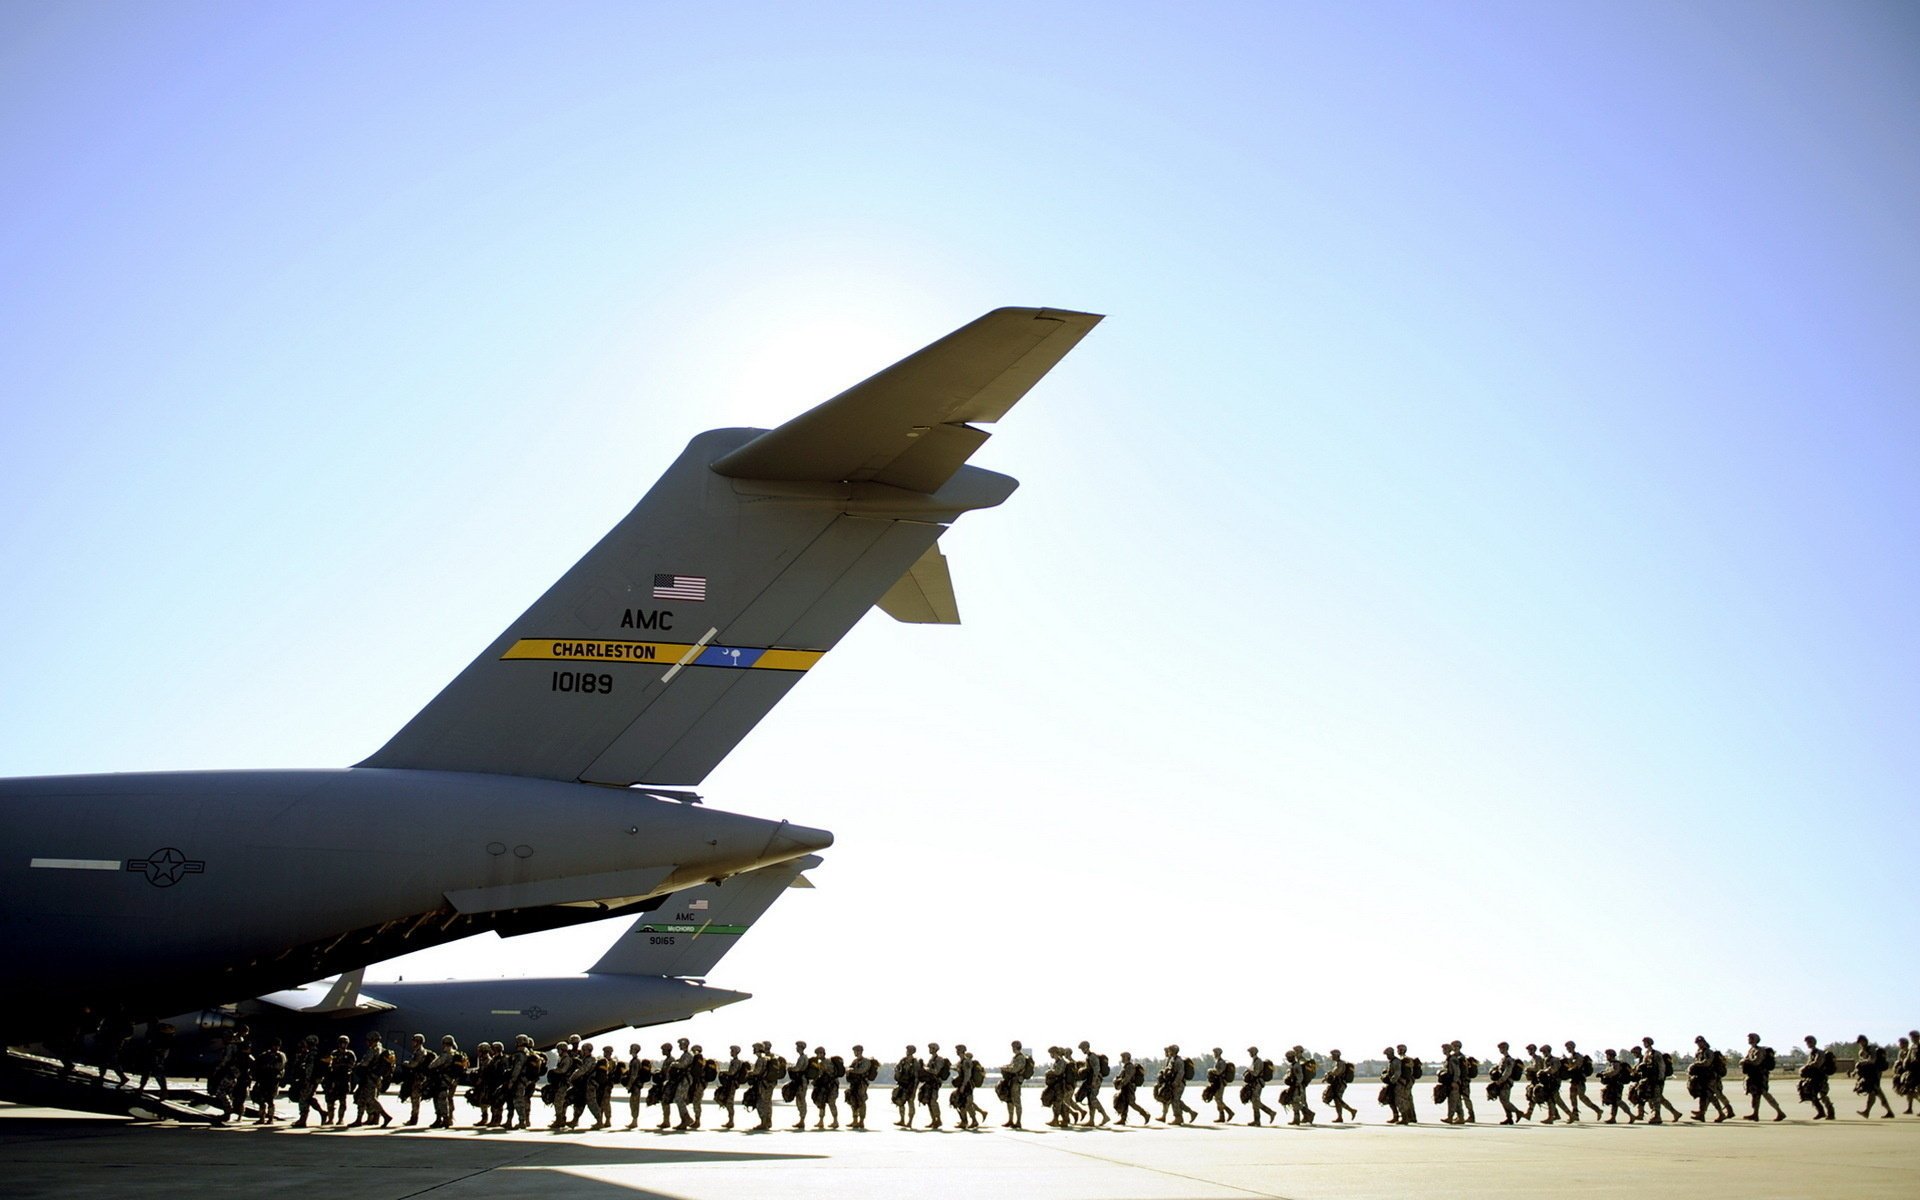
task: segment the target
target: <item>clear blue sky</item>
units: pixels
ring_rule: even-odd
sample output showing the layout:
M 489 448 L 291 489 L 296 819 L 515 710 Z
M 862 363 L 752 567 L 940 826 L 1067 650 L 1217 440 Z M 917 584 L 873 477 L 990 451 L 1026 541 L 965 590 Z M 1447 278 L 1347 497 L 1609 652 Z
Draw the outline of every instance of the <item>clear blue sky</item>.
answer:
M 1110 1046 L 1528 1039 L 1887 1033 L 1916 1021 L 1912 857 L 1920 804 L 1920 20 L 1907 4 L 563 5 L 13 3 L 0 8 L 0 611 L 0 774 L 352 763 L 372 751 L 620 516 L 696 431 L 779 421 L 995 305 L 1038 304 L 1111 313 L 975 459 L 1026 484 L 1005 508 L 968 517 L 946 538 L 966 625 L 926 630 L 870 616 L 707 783 L 711 804 L 835 829 L 830 860 L 714 976 L 759 998 L 692 1026 L 709 1046 L 766 1037 L 850 1043 L 1097 1039 Z M 577 970 L 611 928 L 502 949 L 489 938 L 411 966 L 414 975 Z

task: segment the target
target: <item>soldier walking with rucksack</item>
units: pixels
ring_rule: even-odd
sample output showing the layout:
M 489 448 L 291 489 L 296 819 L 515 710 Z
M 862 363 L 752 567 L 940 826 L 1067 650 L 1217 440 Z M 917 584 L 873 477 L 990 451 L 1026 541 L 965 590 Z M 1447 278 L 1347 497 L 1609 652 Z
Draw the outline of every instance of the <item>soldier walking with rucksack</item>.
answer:
M 1727 1072 L 1725 1056 L 1711 1047 L 1702 1034 L 1695 1037 L 1696 1050 L 1694 1060 L 1688 1068 L 1688 1093 L 1697 1101 L 1697 1107 L 1692 1116 L 1695 1121 L 1704 1121 L 1706 1109 L 1712 1107 L 1715 1113 L 1713 1120 L 1718 1124 L 1733 1115 L 1732 1107 L 1725 1097 L 1723 1079 Z
M 1358 1111 L 1344 1100 L 1345 1091 L 1355 1078 L 1355 1070 L 1351 1063 L 1343 1059 L 1339 1048 L 1330 1050 L 1328 1072 L 1323 1090 L 1323 1102 L 1333 1106 L 1335 1112 L 1334 1123 L 1344 1123 L 1344 1114 L 1357 1120 Z
M 1109 1123 L 1111 1119 L 1100 1099 L 1100 1091 L 1103 1083 L 1110 1073 L 1109 1061 L 1106 1055 L 1092 1052 L 1089 1042 L 1083 1040 L 1078 1046 L 1085 1059 L 1085 1072 L 1078 1091 L 1078 1098 L 1085 1102 L 1086 1122 L 1090 1126 L 1095 1124 L 1104 1125 Z
M 1761 1044 L 1758 1033 L 1748 1033 L 1748 1048 L 1741 1065 L 1745 1078 L 1745 1089 L 1752 1102 L 1752 1113 L 1743 1119 L 1758 1122 L 1762 1099 L 1774 1109 L 1774 1121 L 1784 1120 L 1784 1112 L 1770 1092 L 1770 1079 L 1776 1064 L 1776 1055 L 1772 1048 Z
M 955 1046 L 958 1057 L 955 1066 L 955 1085 L 950 1096 L 950 1101 L 956 1114 L 957 1122 L 962 1129 L 979 1129 L 979 1118 L 987 1115 L 974 1101 L 975 1089 L 985 1081 L 985 1067 L 974 1057 L 963 1043 Z
M 1198 1113 L 1184 1101 L 1184 1089 L 1195 1073 L 1195 1065 L 1192 1060 L 1181 1056 L 1177 1044 L 1165 1047 L 1166 1060 L 1157 1082 L 1155 1095 L 1162 1105 L 1161 1121 L 1168 1122 L 1168 1109 L 1173 1113 L 1170 1124 L 1181 1125 L 1197 1119 Z
M 1591 1109 L 1596 1118 L 1602 1115 L 1601 1108 L 1588 1097 L 1587 1082 L 1594 1072 L 1594 1064 L 1591 1056 L 1579 1052 L 1571 1039 L 1564 1043 L 1566 1054 L 1564 1061 L 1564 1072 L 1567 1085 L 1569 1118 L 1573 1121 L 1581 1121 L 1580 1106 L 1584 1104 Z
M 1249 1062 L 1242 1076 L 1243 1081 L 1239 1096 L 1243 1102 L 1251 1104 L 1253 1112 L 1250 1124 L 1258 1128 L 1262 1123 L 1262 1116 L 1277 1120 L 1277 1111 L 1267 1106 L 1263 1099 L 1264 1089 L 1271 1080 L 1274 1073 L 1272 1061 L 1260 1058 L 1257 1047 L 1250 1046 L 1248 1050 Z
M 1870 1118 L 1876 1100 L 1882 1105 L 1884 1118 L 1892 1119 L 1894 1115 L 1882 1084 L 1882 1078 L 1890 1065 L 1884 1048 L 1870 1043 L 1863 1033 L 1856 1040 L 1856 1057 L 1853 1069 L 1856 1092 L 1866 1097 L 1866 1106 L 1858 1115 Z
M 1144 1124 L 1151 1125 L 1152 1117 L 1137 1101 L 1137 1091 L 1145 1082 L 1145 1067 L 1132 1058 L 1130 1051 L 1122 1051 L 1120 1065 L 1116 1074 L 1113 1092 L 1118 1124 L 1125 1125 L 1130 1111 L 1138 1112 Z
M 1499 1100 L 1503 1109 L 1502 1125 L 1513 1125 L 1524 1115 L 1512 1099 L 1512 1089 L 1521 1078 L 1523 1069 L 1522 1062 L 1510 1053 L 1509 1043 L 1503 1041 L 1497 1044 L 1501 1057 L 1491 1070 L 1487 1093 L 1489 1098 Z
M 939 1054 L 939 1047 L 937 1043 L 930 1042 L 928 1055 L 923 1066 L 919 1096 L 920 1105 L 929 1115 L 928 1129 L 937 1130 L 943 1127 L 939 1090 L 948 1078 L 951 1068 L 950 1060 Z
M 1224 1058 L 1222 1048 L 1214 1047 L 1212 1054 L 1213 1061 L 1206 1074 L 1206 1083 L 1202 1094 L 1203 1102 L 1211 1101 L 1216 1107 L 1215 1123 L 1230 1123 L 1237 1113 L 1226 1103 L 1227 1087 L 1236 1077 L 1236 1066 Z
M 1799 1071 L 1798 1095 L 1802 1101 L 1812 1104 L 1815 1109 L 1814 1119 L 1835 1120 L 1836 1115 L 1830 1096 L 1830 1079 L 1837 1069 L 1833 1053 L 1821 1047 L 1813 1034 L 1804 1037 L 1808 1058 Z
M 856 1044 L 852 1047 L 854 1058 L 848 1067 L 845 1089 L 850 1115 L 850 1129 L 865 1131 L 869 1091 L 871 1085 L 877 1077 L 880 1065 L 876 1059 L 868 1058 L 864 1053 L 864 1046 Z
M 1023 1129 L 1023 1102 L 1022 1089 L 1025 1081 L 1032 1076 L 1033 1066 L 1032 1056 L 1025 1051 L 1021 1042 L 1017 1040 L 1011 1042 L 1011 1059 L 1001 1070 L 1001 1077 L 996 1085 L 995 1094 L 1007 1109 L 1007 1119 L 1002 1123 L 1005 1128 Z
M 896 1125 L 903 1128 L 913 1128 L 920 1077 L 923 1067 L 915 1046 L 907 1045 L 905 1055 L 895 1063 L 893 1073 L 894 1085 L 891 1096 L 898 1113 Z

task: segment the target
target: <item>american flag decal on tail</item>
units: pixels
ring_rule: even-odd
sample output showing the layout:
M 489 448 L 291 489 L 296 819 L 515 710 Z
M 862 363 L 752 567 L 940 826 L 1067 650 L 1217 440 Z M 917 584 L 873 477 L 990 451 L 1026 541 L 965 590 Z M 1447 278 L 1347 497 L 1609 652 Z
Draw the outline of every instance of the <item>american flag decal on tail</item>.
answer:
M 707 577 L 664 574 L 655 574 L 652 598 L 692 601 L 706 601 Z

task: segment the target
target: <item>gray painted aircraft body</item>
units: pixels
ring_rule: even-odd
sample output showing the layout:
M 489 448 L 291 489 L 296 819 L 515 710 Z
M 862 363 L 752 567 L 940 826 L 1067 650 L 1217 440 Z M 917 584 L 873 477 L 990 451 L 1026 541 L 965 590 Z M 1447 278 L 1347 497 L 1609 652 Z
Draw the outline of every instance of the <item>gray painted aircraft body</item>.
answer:
M 247 1025 L 256 1041 L 274 1035 L 288 1045 L 311 1033 L 326 1043 L 344 1033 L 361 1047 L 367 1034 L 378 1031 L 387 1045 L 403 1052 L 412 1033 L 425 1033 L 433 1046 L 446 1034 L 468 1049 L 483 1040 L 509 1041 L 524 1032 L 543 1050 L 573 1034 L 591 1038 L 610 1030 L 674 1022 L 749 998 L 751 994 L 708 985 L 704 978 L 781 895 L 791 888 L 812 888 L 802 874 L 823 860 L 811 855 L 672 894 L 661 908 L 633 919 L 625 932 L 583 974 L 542 977 L 362 982 L 362 970 L 333 980 L 274 993 L 225 1009 L 170 1017 L 176 1028 L 220 1036 L 237 1024 Z M 501 961 L 511 961 L 524 947 L 511 941 L 500 944 Z M 199 1048 L 184 1038 L 175 1055 L 190 1056 Z M 211 1057 L 211 1038 L 199 1056 Z
M 1016 481 L 966 464 L 995 422 L 1100 320 L 1093 314 L 1013 308 L 995 310 L 773 430 L 723 429 L 698 435 L 636 507 L 380 750 L 351 769 L 52 776 L 0 781 L 0 1015 L 13 1041 L 65 1033 L 109 1011 L 135 1019 L 216 1007 L 484 931 L 516 934 L 642 911 L 673 891 L 800 857 L 832 843 L 825 831 L 695 806 L 686 793 L 876 604 L 900 620 L 952 624 L 959 619 L 938 538 L 961 513 L 1003 503 Z

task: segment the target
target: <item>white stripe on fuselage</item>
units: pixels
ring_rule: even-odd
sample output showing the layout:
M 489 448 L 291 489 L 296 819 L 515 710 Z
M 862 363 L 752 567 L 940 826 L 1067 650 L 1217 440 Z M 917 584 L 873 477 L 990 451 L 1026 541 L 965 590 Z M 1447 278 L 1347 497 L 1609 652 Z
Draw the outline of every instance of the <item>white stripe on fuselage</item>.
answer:
M 103 871 L 119 871 L 122 867 L 122 860 L 107 860 L 52 858 L 41 858 L 37 857 L 30 860 L 30 868 L 39 869 L 86 870 Z

